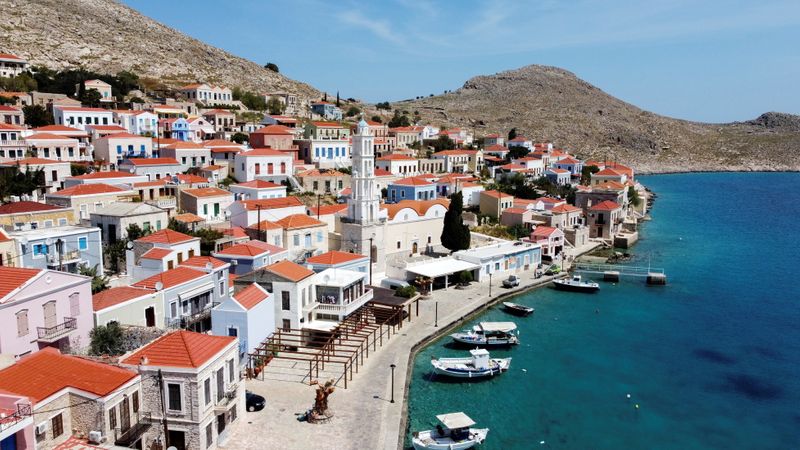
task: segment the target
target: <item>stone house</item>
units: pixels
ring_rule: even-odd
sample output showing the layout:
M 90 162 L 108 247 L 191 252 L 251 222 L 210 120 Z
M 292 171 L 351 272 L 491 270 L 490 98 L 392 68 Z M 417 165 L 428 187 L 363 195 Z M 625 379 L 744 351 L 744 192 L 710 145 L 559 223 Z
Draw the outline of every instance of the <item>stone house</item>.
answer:
M 143 448 L 152 448 L 154 443 L 162 448 L 174 447 L 179 450 L 191 450 L 198 449 L 213 450 L 225 442 L 232 430 L 241 420 L 245 407 L 245 389 L 241 377 L 239 361 L 239 340 L 235 337 L 209 335 L 180 330 L 163 336 L 134 352 L 121 361 L 122 365 L 138 372 L 140 376 L 149 380 L 158 379 L 159 383 L 142 383 L 142 406 L 159 426 L 152 426 L 145 431 L 142 437 Z M 164 433 L 164 421 L 166 421 L 166 437 Z
M 492 217 L 499 219 L 505 209 L 513 207 L 514 201 L 514 196 L 494 190 L 480 192 L 479 203 L 480 213 Z
M 302 189 L 307 192 L 312 192 L 316 194 L 329 195 L 338 195 L 341 191 L 350 186 L 350 175 L 344 173 L 333 169 L 313 169 L 296 174 L 297 179 Z
M 391 154 L 389 155 L 382 156 L 376 159 L 376 167 L 387 171 L 394 175 L 407 177 L 420 175 L 419 160 L 410 156 L 399 154 Z
M 110 205 L 122 201 L 130 201 L 135 195 L 134 191 L 102 183 L 95 183 L 91 184 L 80 184 L 51 193 L 48 193 L 45 197 L 48 204 L 62 207 L 71 208 L 79 219 L 89 221 L 91 213 L 95 213 L 104 209 L 106 205 Z
M 233 245 L 212 253 L 212 256 L 231 265 L 230 271 L 237 275 L 242 275 L 248 273 L 284 259 L 288 258 L 288 251 L 280 247 L 255 239 L 249 241 Z M 280 237 L 280 230 L 278 234 Z
M 37 202 L 23 201 L 12 202 L 0 205 L 0 226 L 7 230 L 21 231 L 59 226 L 71 225 L 76 223 L 75 214 L 71 208 L 66 208 Z
M 542 257 L 552 260 L 560 254 L 564 247 L 565 236 L 563 231 L 557 228 L 546 226 L 537 226 L 530 235 L 530 240 L 539 244 L 542 248 Z
M 104 243 L 112 243 L 127 238 L 127 228 L 134 223 L 146 233 L 160 231 L 168 225 L 168 216 L 167 211 L 149 204 L 138 202 L 120 202 L 108 205 L 97 211 L 90 213 L 90 222 L 93 227 L 99 227 L 102 231 L 102 235 Z
M 617 233 L 619 232 L 623 218 L 622 213 L 622 207 L 618 204 L 610 200 L 606 200 L 589 208 L 588 219 L 588 225 L 591 238 L 600 238 L 604 240 L 612 240 Z
M 234 198 L 233 194 L 229 191 L 215 187 L 205 187 L 207 188 L 185 189 L 181 190 L 180 195 L 181 196 L 180 203 L 183 210 L 201 217 L 207 223 L 223 222 L 226 219 L 224 213 L 233 202 Z
M 270 148 L 280 150 L 297 149 L 297 147 L 293 142 L 294 138 L 294 134 L 291 129 L 283 125 L 267 125 L 252 132 L 249 136 L 249 143 L 252 148 Z

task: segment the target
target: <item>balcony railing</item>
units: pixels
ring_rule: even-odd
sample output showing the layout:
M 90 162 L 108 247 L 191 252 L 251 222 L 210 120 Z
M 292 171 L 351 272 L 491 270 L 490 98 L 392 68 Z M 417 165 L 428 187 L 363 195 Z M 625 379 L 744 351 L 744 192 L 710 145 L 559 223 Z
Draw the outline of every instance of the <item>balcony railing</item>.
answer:
M 175 197 L 161 197 L 158 199 L 145 201 L 145 203 L 161 208 L 165 208 L 169 209 L 171 208 L 175 208 L 177 204 L 177 201 Z
M 140 412 L 138 419 L 131 427 L 124 431 L 119 428 L 115 429 L 115 445 L 125 447 L 134 448 L 133 445 L 137 443 L 144 434 L 146 432 L 150 429 L 152 422 L 152 417 L 151 412 Z
M 77 329 L 77 319 L 70 317 L 66 317 L 64 322 L 51 327 L 37 327 L 38 337 L 39 342 L 51 343 L 56 341 L 65 337 Z
M 190 313 L 182 314 L 178 317 L 170 318 L 166 319 L 170 327 L 177 328 L 186 328 L 198 322 L 210 317 L 213 308 L 219 305 L 219 302 L 209 302 L 204 307 L 188 312 Z
M 218 399 L 214 407 L 223 410 L 217 412 L 221 412 L 227 409 L 228 406 L 233 402 L 234 402 L 237 396 L 238 387 L 238 383 L 230 385 L 226 388 L 224 393 L 221 398 Z
M 315 302 L 307 305 L 305 309 L 309 311 L 315 309 L 320 312 L 321 312 L 343 316 L 348 316 L 373 299 L 373 292 L 371 289 L 367 289 L 361 296 L 346 304 L 326 304 Z
M 9 428 L 21 421 L 27 418 L 32 416 L 32 408 L 30 404 L 26 404 L 24 405 L 17 405 L 17 409 L 13 413 L 5 415 L 4 417 L 0 418 L 0 432 L 4 431 Z

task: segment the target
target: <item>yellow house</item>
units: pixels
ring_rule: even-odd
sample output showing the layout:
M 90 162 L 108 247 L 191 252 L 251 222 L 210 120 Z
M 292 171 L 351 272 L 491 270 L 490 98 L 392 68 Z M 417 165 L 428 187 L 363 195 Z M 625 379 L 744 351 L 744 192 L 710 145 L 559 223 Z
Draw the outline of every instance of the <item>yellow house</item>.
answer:
M 503 193 L 497 190 L 481 191 L 480 193 L 479 202 L 480 213 L 492 217 L 499 219 L 504 209 L 513 208 L 514 198 L 512 195 Z

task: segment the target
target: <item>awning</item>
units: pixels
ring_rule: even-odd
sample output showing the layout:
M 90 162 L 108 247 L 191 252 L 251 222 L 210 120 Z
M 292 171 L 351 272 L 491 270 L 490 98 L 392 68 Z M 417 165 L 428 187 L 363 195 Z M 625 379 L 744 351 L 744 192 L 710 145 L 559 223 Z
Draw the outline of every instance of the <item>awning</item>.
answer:
M 312 320 L 305 324 L 303 328 L 311 329 L 321 331 L 330 332 L 334 330 L 339 324 L 339 322 L 323 320 Z
M 514 322 L 480 322 L 479 325 L 482 330 L 486 332 L 510 332 L 518 328 Z
M 476 423 L 463 412 L 458 412 L 454 413 L 451 413 L 439 415 L 436 416 L 438 420 L 444 424 L 446 428 L 451 429 L 457 429 L 470 427 Z
M 443 258 L 427 263 L 413 266 L 405 268 L 407 271 L 424 277 L 435 278 L 461 272 L 466 270 L 471 271 L 479 268 L 478 265 L 461 260 L 457 260 L 452 258 Z
M 199 287 L 183 292 L 179 294 L 179 298 L 181 301 L 190 299 L 214 289 L 214 285 L 213 281 L 203 285 Z

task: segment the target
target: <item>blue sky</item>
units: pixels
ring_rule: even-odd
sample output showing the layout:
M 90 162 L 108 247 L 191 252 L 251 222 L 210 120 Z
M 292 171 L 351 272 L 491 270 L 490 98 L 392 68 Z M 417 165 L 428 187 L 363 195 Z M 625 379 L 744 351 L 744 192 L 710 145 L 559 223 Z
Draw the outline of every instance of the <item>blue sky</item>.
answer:
M 711 122 L 722 122 L 751 119 L 766 111 L 800 112 L 800 0 L 733 1 L 711 0 L 630 1 L 626 0 L 520 1 L 457 0 L 436 2 L 425 0 L 386 0 L 375 2 L 304 0 L 280 1 L 254 0 L 169 0 L 123 0 L 126 4 L 155 19 L 203 41 L 259 63 L 275 62 L 286 75 L 326 91 L 369 101 L 397 100 L 457 89 L 471 76 L 494 73 L 531 64 L 559 65 L 613 95 L 645 109 L 672 117 Z

